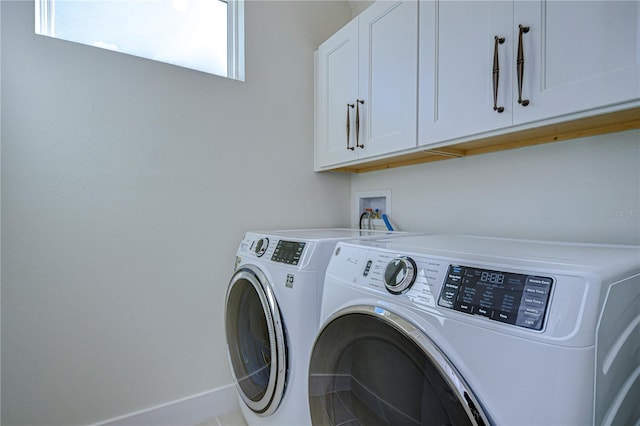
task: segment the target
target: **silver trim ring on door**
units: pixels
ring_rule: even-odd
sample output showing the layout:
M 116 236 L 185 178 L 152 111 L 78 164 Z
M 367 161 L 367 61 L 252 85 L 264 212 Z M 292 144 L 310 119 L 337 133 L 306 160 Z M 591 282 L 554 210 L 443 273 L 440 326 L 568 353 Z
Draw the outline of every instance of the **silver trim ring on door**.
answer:
M 225 320 L 229 322 L 229 298 L 235 285 L 240 281 L 245 281 L 251 284 L 259 298 L 267 323 L 270 352 L 269 381 L 263 397 L 256 401 L 246 394 L 241 387 L 238 379 L 247 379 L 237 377 L 233 361 L 232 346 L 238 347 L 236 336 L 229 336 L 228 324 L 226 325 L 228 352 L 232 371 L 239 394 L 247 406 L 253 411 L 260 415 L 265 416 L 273 414 L 278 407 L 283 396 L 286 382 L 286 347 L 284 326 L 280 315 L 280 311 L 273 291 L 266 277 L 259 269 L 248 266 L 244 266 L 233 275 L 229 283 L 225 303 Z M 242 313 L 242 305 L 236 308 Z
M 323 333 L 324 327 L 340 317 L 352 314 L 363 314 L 380 318 L 398 331 L 418 346 L 437 369 L 448 385 L 464 409 L 471 423 L 476 426 L 491 425 L 489 419 L 469 386 L 456 368 L 434 342 L 421 330 L 405 319 L 382 307 L 369 305 L 354 305 L 342 309 L 335 313 L 325 322 L 316 339 Z

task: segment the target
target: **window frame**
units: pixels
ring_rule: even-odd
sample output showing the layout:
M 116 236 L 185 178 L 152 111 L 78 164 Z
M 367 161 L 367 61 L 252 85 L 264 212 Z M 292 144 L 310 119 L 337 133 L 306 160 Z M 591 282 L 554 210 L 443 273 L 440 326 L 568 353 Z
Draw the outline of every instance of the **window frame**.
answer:
M 222 75 L 191 67 L 187 65 L 182 65 L 172 64 L 184 68 L 193 69 L 222 77 L 243 81 L 245 77 L 244 42 L 244 0 L 211 0 L 214 1 L 220 1 L 227 4 L 227 66 L 226 75 Z M 67 41 L 81 43 L 77 41 L 60 38 L 56 36 L 55 7 L 56 1 L 71 1 L 69 0 L 34 0 L 35 6 L 35 33 L 41 35 L 56 38 Z M 122 51 L 115 51 L 119 53 L 132 54 Z M 133 54 L 135 56 L 141 57 L 141 56 Z M 145 58 L 152 60 L 152 58 Z

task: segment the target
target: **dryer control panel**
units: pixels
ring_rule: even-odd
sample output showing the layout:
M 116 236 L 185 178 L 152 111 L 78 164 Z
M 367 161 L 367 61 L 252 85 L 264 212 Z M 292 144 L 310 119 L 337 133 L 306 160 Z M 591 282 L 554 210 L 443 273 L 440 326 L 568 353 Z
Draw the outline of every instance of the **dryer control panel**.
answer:
M 279 262 L 288 264 L 293 265 L 298 265 L 302 255 L 306 243 L 304 242 L 291 241 L 279 240 L 274 250 L 271 260 L 275 262 Z
M 251 235 L 242 241 L 238 250 L 237 255 L 250 254 L 265 261 L 266 260 L 285 264 L 293 266 L 299 266 L 306 248 L 311 245 L 304 241 L 292 241 L 277 239 L 273 237 L 263 236 L 255 236 Z
M 554 280 L 550 277 L 537 276 L 497 271 L 459 265 L 450 265 L 438 300 L 439 306 L 470 314 L 483 316 L 493 320 L 534 330 L 542 330 L 551 290 Z

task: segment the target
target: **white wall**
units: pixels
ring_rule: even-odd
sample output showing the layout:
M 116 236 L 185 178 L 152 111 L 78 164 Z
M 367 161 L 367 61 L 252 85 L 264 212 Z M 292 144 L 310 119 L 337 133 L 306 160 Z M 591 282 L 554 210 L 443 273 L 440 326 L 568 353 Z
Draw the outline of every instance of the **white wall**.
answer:
M 313 173 L 313 50 L 352 16 L 347 2 L 295 2 L 249 1 L 246 5 L 246 83 L 238 82 L 130 56 L 34 35 L 33 1 L 2 2 L 2 425 L 70 425 L 96 422 L 231 384 L 224 341 L 223 318 L 224 293 L 233 268 L 235 251 L 245 229 L 349 225 L 349 175 Z
M 629 244 L 640 244 L 640 131 L 636 130 L 496 153 L 424 164 L 358 175 L 354 175 L 351 182 L 352 192 L 391 189 L 393 219 L 404 231 L 424 231 L 434 233 L 462 233 L 521 238 Z M 357 224 L 357 218 L 352 218 L 352 223 Z

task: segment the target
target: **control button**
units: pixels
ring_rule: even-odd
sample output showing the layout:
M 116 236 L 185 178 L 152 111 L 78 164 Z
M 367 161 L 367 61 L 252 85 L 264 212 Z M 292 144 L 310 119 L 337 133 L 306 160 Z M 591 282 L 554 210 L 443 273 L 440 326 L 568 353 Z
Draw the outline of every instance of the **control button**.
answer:
M 451 265 L 450 268 L 451 272 L 455 274 L 462 274 L 463 272 L 463 267 L 456 265 Z
M 526 286 L 524 290 L 524 294 L 531 295 L 541 297 L 545 297 L 549 294 L 549 289 L 547 288 L 535 286 Z
M 456 310 L 464 312 L 471 313 L 472 311 L 472 305 L 465 303 L 459 303 L 455 308 Z
M 453 300 L 455 296 L 455 293 L 447 292 L 443 292 L 440 297 L 440 298 L 437 304 L 443 307 L 450 308 L 454 308 Z
M 415 263 L 411 258 L 404 256 L 400 256 L 388 263 L 384 273 L 384 280 L 385 286 L 390 293 L 395 294 L 400 294 L 410 289 L 415 281 L 417 268 Z
M 522 314 L 527 316 L 534 317 L 538 318 L 542 316 L 544 310 L 545 309 L 536 307 L 528 306 L 524 306 L 522 307 L 521 308 Z
M 490 318 L 492 317 L 493 311 L 489 309 L 482 307 L 477 307 L 474 311 L 473 313 L 478 315 Z
M 533 296 L 525 295 L 524 296 L 522 300 L 522 303 L 528 306 L 534 306 L 541 307 L 543 310 L 546 303 L 546 298 Z
M 532 329 L 534 329 L 538 330 L 542 328 L 542 323 L 541 318 L 534 318 L 526 317 L 524 318 L 519 318 L 516 324 L 516 325 Z
M 457 292 L 460 288 L 460 286 L 452 283 L 447 282 L 444 287 L 448 290 Z
M 262 238 L 257 241 L 254 251 L 257 257 L 259 257 L 263 256 L 267 249 L 268 248 L 269 242 L 268 238 Z
M 452 300 L 454 299 L 457 293 L 455 291 L 451 291 L 447 290 L 443 293 L 442 297 L 443 299 Z
M 370 270 L 372 265 L 372 260 L 368 260 L 368 262 L 366 264 L 365 269 L 363 273 L 363 276 L 368 276 Z
M 500 311 L 495 311 L 493 317 L 491 317 L 495 320 L 506 323 L 511 324 L 515 324 L 516 319 L 516 315 L 510 312 Z
M 551 286 L 553 280 L 551 278 L 545 277 L 540 277 L 528 276 L 526 280 L 526 285 L 531 285 L 538 286 L 547 287 L 547 288 Z
M 460 275 L 453 274 L 449 273 L 448 276 L 447 282 L 452 283 L 460 283 L 462 280 L 462 276 Z

